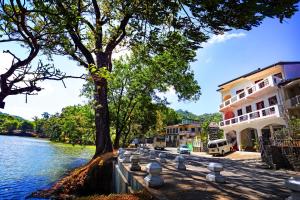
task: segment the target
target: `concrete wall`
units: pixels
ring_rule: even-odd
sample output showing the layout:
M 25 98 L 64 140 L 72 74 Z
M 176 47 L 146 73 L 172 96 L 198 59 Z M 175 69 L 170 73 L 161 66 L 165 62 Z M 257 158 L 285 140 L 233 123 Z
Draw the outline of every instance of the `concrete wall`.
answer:
M 112 192 L 117 193 L 132 193 L 143 189 L 144 188 L 140 182 L 134 178 L 133 173 L 133 172 L 127 170 L 124 165 L 123 163 L 117 162 L 119 163 L 115 163 L 114 168 L 113 179 L 114 177 L 114 191 Z

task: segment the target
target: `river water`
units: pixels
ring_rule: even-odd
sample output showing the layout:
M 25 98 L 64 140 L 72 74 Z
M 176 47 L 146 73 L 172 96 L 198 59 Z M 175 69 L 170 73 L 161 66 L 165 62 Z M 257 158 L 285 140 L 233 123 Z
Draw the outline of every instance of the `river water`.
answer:
M 72 169 L 87 163 L 91 158 L 94 152 L 94 148 L 68 145 L 59 143 L 52 143 L 47 140 L 10 136 L 0 136 L 0 200 L 13 199 L 19 200 L 20 199 L 24 199 L 33 192 L 40 189 L 44 189 L 49 187 L 56 181 Z

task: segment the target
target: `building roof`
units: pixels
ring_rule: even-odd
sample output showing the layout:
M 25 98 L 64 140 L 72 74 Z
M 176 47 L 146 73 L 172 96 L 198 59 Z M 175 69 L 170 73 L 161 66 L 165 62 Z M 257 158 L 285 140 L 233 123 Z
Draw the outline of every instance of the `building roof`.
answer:
M 300 61 L 296 61 L 292 62 L 281 61 L 263 68 L 259 68 L 248 73 L 231 80 L 226 82 L 219 85 L 217 86 L 220 87 L 221 87 L 231 82 L 232 82 L 241 78 L 244 78 L 252 75 L 265 70 L 275 66 L 278 65 L 293 64 L 300 64 Z M 216 91 L 219 91 L 223 89 L 224 88 L 220 88 Z
M 208 141 L 208 144 L 221 142 L 226 141 L 228 140 L 225 139 L 216 139 L 218 140 L 214 140 Z
M 188 126 L 201 127 L 201 125 L 199 124 L 174 124 L 176 125 L 171 125 L 164 127 L 166 128 L 170 128 L 181 127 Z

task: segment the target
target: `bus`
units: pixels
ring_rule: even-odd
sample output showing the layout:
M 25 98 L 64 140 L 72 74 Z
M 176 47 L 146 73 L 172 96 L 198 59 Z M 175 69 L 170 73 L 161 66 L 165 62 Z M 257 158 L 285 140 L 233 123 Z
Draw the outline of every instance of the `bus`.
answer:
M 156 149 L 161 149 L 163 150 L 166 146 L 166 140 L 164 136 L 156 136 L 155 138 L 154 136 L 153 143 L 153 148 Z

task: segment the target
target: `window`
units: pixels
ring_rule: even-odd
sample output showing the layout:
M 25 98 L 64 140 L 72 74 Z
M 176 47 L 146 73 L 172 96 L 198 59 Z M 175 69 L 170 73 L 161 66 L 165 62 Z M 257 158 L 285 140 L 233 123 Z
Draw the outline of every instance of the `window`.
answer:
M 225 141 L 221 142 L 219 142 L 218 145 L 218 147 L 221 147 L 227 145 L 227 142 Z
M 238 94 L 244 91 L 244 89 L 240 89 L 242 90 L 238 90 L 237 89 L 236 94 Z
M 274 76 L 279 78 L 282 79 L 282 73 L 278 73 L 274 75 Z
M 258 80 L 254 82 L 257 83 L 263 80 L 261 79 Z
M 165 142 L 165 138 L 163 137 L 156 137 L 156 142 Z
M 217 148 L 217 144 L 213 143 L 212 143 L 208 145 L 208 148 Z
M 237 110 L 237 115 L 240 116 L 243 114 L 242 109 L 238 109 L 240 110 Z
M 264 101 L 263 101 L 256 103 L 257 110 L 263 109 L 264 107 Z
M 176 133 L 178 133 L 178 128 L 176 128 Z
M 277 102 L 277 97 L 276 96 L 272 96 L 274 97 L 270 97 L 268 100 L 269 102 L 269 106 L 275 105 L 279 102 Z
M 191 128 L 191 132 L 195 132 L 195 128 Z
M 257 103 L 256 104 L 257 110 L 263 109 L 265 106 L 264 105 L 264 101 L 262 101 Z M 262 116 L 265 116 L 266 115 L 266 111 L 264 110 L 262 110 Z M 256 117 L 260 117 L 260 115 L 258 111 L 256 114 Z
M 184 129 L 180 128 L 180 132 L 181 131 Z
M 167 134 L 171 133 L 170 132 L 168 128 L 167 130 Z
M 246 113 L 248 113 L 252 112 L 252 108 L 250 104 L 249 106 L 246 106 Z

